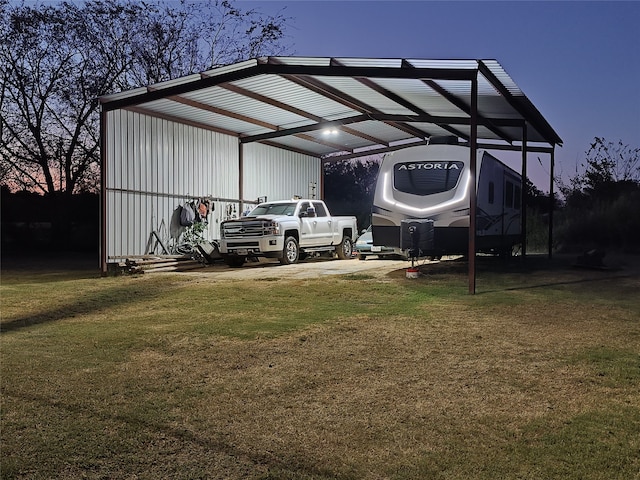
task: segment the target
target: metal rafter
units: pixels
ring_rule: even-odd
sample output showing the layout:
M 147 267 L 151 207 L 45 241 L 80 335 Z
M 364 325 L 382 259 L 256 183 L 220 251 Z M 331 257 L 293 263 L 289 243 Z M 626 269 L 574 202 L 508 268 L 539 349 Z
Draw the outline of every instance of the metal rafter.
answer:
M 344 126 L 351 123 L 359 123 L 365 121 L 370 120 L 369 116 L 363 115 L 356 116 L 343 119 L 330 121 L 322 121 L 318 123 L 285 129 L 281 129 L 277 131 L 247 136 L 241 136 L 242 143 L 259 142 L 266 140 L 270 140 L 296 134 L 316 131 L 328 128 L 339 127 L 344 131 L 348 132 L 352 130 Z
M 346 127 L 342 127 L 342 130 L 349 134 L 369 141 L 375 144 L 389 146 L 389 143 L 384 141 L 380 139 L 364 133 L 357 130 Z M 325 94 L 314 89 L 310 89 L 304 82 L 298 81 L 296 77 L 282 77 L 302 87 L 320 94 L 326 98 Z M 344 105 L 344 103 L 338 99 L 332 99 L 335 101 Z M 272 61 L 276 64 L 282 64 L 280 63 L 275 63 L 276 59 Z M 358 108 L 349 107 L 355 110 Z
M 222 84 L 220 87 L 241 95 L 245 96 L 276 107 L 314 121 L 316 124 L 305 127 L 304 131 L 315 131 L 323 129 L 332 122 L 321 117 L 257 93 L 232 84 Z M 288 133 L 282 133 L 286 130 L 276 127 L 274 132 L 262 135 L 262 139 L 271 139 L 284 136 L 294 135 L 319 144 L 330 146 L 334 148 L 337 144 L 331 144 L 307 135 L 302 136 L 290 129 Z M 342 129 L 347 133 L 373 141 L 379 141 L 356 130 L 346 127 Z M 252 141 L 260 141 L 254 136 Z M 247 137 L 243 137 L 246 144 L 248 142 Z M 367 119 L 362 118 L 357 121 L 362 121 Z M 345 151 L 350 151 L 349 149 L 341 148 Z M 332 123 L 340 123 L 335 121 Z M 345 124 L 350 122 L 344 122 Z
M 552 145 L 556 144 L 561 145 L 562 141 L 545 119 L 540 114 L 533 104 L 523 95 L 521 99 L 516 100 L 514 96 L 494 74 L 481 59 L 478 63 L 479 73 L 485 77 L 489 82 L 523 118 L 524 122 L 528 123 L 542 134 L 546 138 L 548 143 Z
M 427 117 L 431 115 L 408 100 L 381 86 L 371 79 L 358 77 L 354 79 L 396 103 L 421 116 Z M 439 127 L 444 129 L 455 135 L 468 140 L 468 136 L 445 123 L 429 122 L 435 124 Z M 332 64 L 343 66 L 337 60 L 332 59 Z
M 316 79 L 306 75 L 291 75 L 283 74 L 282 77 L 297 84 L 344 105 L 353 110 L 359 111 L 362 113 L 382 113 L 373 107 L 350 96 Z M 423 139 L 429 136 L 427 133 L 412 126 L 390 122 L 385 122 L 391 126 L 408 134 Z M 339 64 L 333 57 L 330 61 L 330 67 L 337 70 L 343 68 L 352 68 L 350 67 L 345 67 Z M 381 142 L 378 144 L 389 146 L 389 143 Z M 279 65 L 283 65 L 279 62 L 274 64 Z M 274 58 L 273 62 L 278 62 Z
M 191 126 L 235 137 L 239 137 L 237 133 L 229 130 L 195 121 L 182 118 L 177 116 L 159 112 L 138 106 L 133 106 L 123 108 L 125 110 L 137 113 L 151 117 Z
M 253 117 L 249 117 L 245 115 L 234 112 L 203 103 L 192 100 L 179 96 L 172 96 L 167 98 L 178 103 L 179 103 L 221 115 L 266 128 L 274 130 L 278 130 L 278 126 L 270 123 L 259 120 Z
M 452 94 L 434 80 L 432 79 L 422 79 L 423 84 L 424 83 L 443 98 L 460 110 L 470 116 L 471 114 L 471 106 L 461 99 Z M 503 131 L 498 128 L 488 119 L 478 114 L 478 122 L 487 128 L 499 137 L 512 144 L 513 139 Z M 414 66 L 405 60 L 401 61 L 404 68 L 415 68 Z M 469 135 L 459 135 L 462 139 L 469 140 Z
M 249 98 L 253 99 L 280 109 L 320 123 L 323 119 L 322 118 L 303 110 L 288 104 L 238 86 L 231 83 L 220 84 L 219 87 Z
M 354 98 L 314 78 L 305 76 L 300 76 L 294 77 L 290 76 L 284 77 L 337 102 L 362 113 L 374 115 L 378 114 L 382 115 L 383 113 L 369 105 Z M 430 136 L 428 133 L 409 125 L 393 121 L 388 122 L 383 122 L 412 136 L 425 139 Z

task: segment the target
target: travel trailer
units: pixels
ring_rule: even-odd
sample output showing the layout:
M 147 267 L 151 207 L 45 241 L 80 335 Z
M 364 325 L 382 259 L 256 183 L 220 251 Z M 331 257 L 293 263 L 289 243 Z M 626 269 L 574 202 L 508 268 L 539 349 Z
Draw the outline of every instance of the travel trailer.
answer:
M 375 244 L 401 248 L 408 251 L 408 257 L 437 256 L 468 253 L 470 196 L 472 187 L 469 163 L 470 152 L 468 147 L 454 144 L 431 144 L 423 146 L 412 147 L 385 155 L 379 171 L 372 210 L 372 230 Z M 521 242 L 521 175 L 504 164 L 484 150 L 478 150 L 476 166 L 477 199 L 476 204 L 476 250 L 480 252 L 504 254 L 511 254 L 513 247 Z

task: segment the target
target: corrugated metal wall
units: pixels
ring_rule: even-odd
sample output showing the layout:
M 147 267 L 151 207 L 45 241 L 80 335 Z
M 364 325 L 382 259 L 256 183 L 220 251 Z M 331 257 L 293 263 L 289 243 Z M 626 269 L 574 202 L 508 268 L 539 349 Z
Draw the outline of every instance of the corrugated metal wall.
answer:
M 266 196 L 268 200 L 282 200 L 289 199 L 296 195 L 307 198 L 311 197 L 316 198 L 320 197 L 321 164 L 319 158 L 307 156 L 261 144 L 248 144 L 244 147 L 244 199 L 255 199 Z
M 212 240 L 219 238 L 219 222 L 240 215 L 239 186 L 239 142 L 235 137 L 122 110 L 107 112 L 104 136 L 105 159 L 106 217 L 102 222 L 105 229 L 107 262 L 122 257 L 145 254 L 150 245 L 154 253 L 163 253 L 152 234 L 156 232 L 166 247 L 171 249 L 179 245 L 183 229 L 179 225 L 178 217 L 181 205 L 195 197 L 210 197 L 214 199 L 215 210 L 209 216 L 205 237 Z M 319 159 L 261 145 L 245 145 L 243 152 L 243 198 L 250 201 L 264 195 L 273 200 L 292 197 L 295 193 L 307 197 L 310 183 L 320 186 L 321 164 Z

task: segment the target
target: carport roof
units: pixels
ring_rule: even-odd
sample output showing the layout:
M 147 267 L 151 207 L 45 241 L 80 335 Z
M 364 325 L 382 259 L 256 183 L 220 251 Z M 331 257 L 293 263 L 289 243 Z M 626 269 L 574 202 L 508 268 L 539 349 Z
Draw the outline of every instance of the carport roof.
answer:
M 452 135 L 468 141 L 471 137 L 473 80 L 477 78 L 477 140 L 498 148 L 519 150 L 524 140 L 535 148 L 550 149 L 563 141 L 496 60 L 437 60 L 415 59 L 263 57 L 144 87 L 101 97 L 102 111 L 123 109 L 219 132 L 237 137 L 241 143 L 259 142 L 281 148 L 326 159 L 363 156 L 425 143 L 433 136 Z

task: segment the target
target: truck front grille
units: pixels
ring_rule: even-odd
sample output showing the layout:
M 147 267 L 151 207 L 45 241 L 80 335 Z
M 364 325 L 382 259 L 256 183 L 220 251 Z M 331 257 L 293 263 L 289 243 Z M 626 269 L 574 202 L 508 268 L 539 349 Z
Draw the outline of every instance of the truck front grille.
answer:
M 267 227 L 270 222 L 260 221 L 247 221 L 245 222 L 231 223 L 223 225 L 223 234 L 225 238 L 237 238 L 258 237 L 265 236 Z

